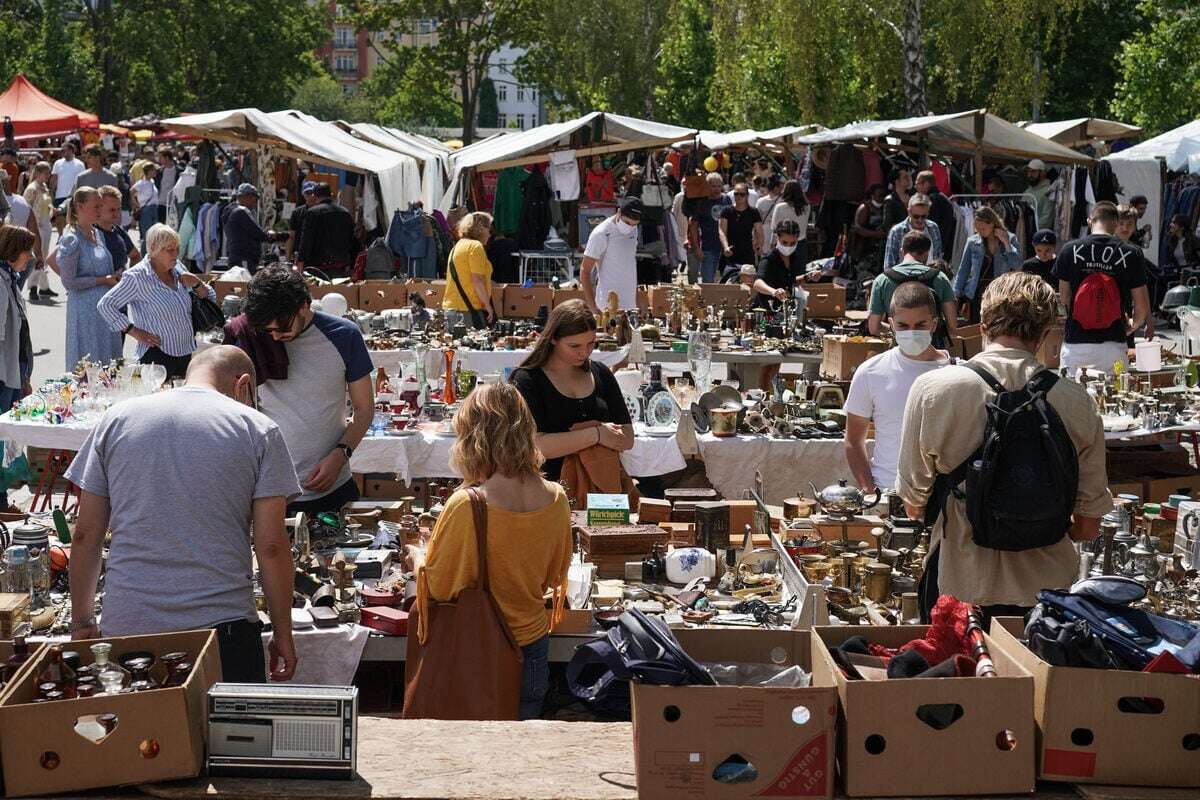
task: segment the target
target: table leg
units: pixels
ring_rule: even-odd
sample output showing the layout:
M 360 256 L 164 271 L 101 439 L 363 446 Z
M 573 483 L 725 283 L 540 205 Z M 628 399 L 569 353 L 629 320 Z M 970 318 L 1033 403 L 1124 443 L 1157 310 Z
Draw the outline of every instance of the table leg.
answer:
M 41 502 L 41 509 L 37 508 L 38 494 L 34 495 L 34 501 L 30 509 L 44 512 L 51 510 L 51 506 L 54 492 L 58 479 L 64 475 L 73 457 L 68 458 L 69 450 L 51 450 L 48 454 L 46 470 L 43 475 L 44 491 L 39 483 L 39 490 Z M 65 510 L 71 494 L 78 491 L 70 482 L 63 479 L 66 484 L 64 491 L 64 510 Z

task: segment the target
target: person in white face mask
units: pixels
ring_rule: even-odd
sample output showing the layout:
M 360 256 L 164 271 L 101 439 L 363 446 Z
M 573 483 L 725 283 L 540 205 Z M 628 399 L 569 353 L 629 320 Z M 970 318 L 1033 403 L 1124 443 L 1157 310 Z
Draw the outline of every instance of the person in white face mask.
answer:
M 906 398 L 915 380 L 921 375 L 951 363 L 949 353 L 934 348 L 932 342 L 933 332 L 938 324 L 937 298 L 928 287 L 914 280 L 900 285 L 891 296 L 890 315 L 897 346 L 864 362 L 854 374 L 846 401 L 847 422 L 844 447 L 851 471 L 858 486 L 865 491 L 895 488 Z M 874 451 L 868 456 L 866 444 L 868 426 L 874 422 Z
M 777 225 L 773 231 L 775 246 L 758 264 L 757 278 L 752 285 L 753 298 L 752 307 L 776 310 L 781 302 L 790 296 L 797 282 L 805 273 L 805 264 L 797 251 L 800 235 L 800 226 L 793 220 L 785 220 Z
M 637 305 L 637 275 L 636 254 L 638 237 L 637 230 L 643 215 L 643 205 L 640 198 L 627 196 L 620 200 L 618 213 L 597 225 L 588 236 L 580 272 L 585 301 L 594 314 L 607 306 L 609 292 L 616 292 L 618 299 L 618 308 L 622 310 L 634 309 Z

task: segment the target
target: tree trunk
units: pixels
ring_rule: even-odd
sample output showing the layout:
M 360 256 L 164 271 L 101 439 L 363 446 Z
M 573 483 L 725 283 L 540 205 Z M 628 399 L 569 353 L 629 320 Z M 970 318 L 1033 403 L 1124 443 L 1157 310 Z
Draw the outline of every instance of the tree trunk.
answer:
M 461 98 L 462 120 L 462 141 L 464 146 L 471 144 L 474 138 L 475 128 L 475 105 L 476 89 L 470 85 L 470 70 L 465 66 L 460 73 L 462 85 Z
M 902 30 L 904 65 L 904 89 L 907 113 L 911 116 L 921 116 L 929 113 L 926 93 L 922 14 L 923 0 L 907 0 Z

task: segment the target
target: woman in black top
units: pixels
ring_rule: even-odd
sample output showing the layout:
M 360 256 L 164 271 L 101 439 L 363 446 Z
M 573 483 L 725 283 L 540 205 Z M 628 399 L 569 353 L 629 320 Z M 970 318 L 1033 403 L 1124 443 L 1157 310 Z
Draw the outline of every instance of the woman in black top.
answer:
M 632 422 L 619 385 L 607 367 L 590 359 L 595 343 L 597 325 L 595 319 L 582 300 L 571 300 L 554 308 L 532 352 L 510 378 L 529 406 L 537 428 L 536 445 L 546 460 L 544 466 L 547 479 L 559 480 L 564 457 L 599 444 L 619 452 L 632 448 L 634 441 Z M 588 421 L 601 422 L 599 426 L 573 430 L 571 426 Z
M 781 301 L 792 297 L 792 290 L 798 281 L 804 274 L 805 265 L 796 252 L 799 240 L 799 226 L 794 220 L 785 220 L 777 225 L 774 231 L 776 244 L 775 248 L 759 262 L 757 276 L 752 286 L 753 299 L 752 307 L 777 310 Z

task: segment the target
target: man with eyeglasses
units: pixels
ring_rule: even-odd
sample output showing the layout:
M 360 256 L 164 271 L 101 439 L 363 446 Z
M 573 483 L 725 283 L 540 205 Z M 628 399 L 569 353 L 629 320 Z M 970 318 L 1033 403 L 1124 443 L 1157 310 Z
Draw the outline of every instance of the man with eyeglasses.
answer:
M 746 183 L 740 182 L 735 184 L 733 191 L 733 205 L 725 207 L 721 212 L 719 230 L 723 254 L 730 264 L 756 264 L 763 248 L 763 221 L 756 207 L 750 205 L 750 191 Z
M 371 424 L 374 415 L 373 366 L 359 326 L 348 320 L 312 310 L 310 292 L 300 272 L 280 267 L 269 267 L 258 271 L 249 283 L 242 316 L 226 325 L 227 341 L 241 345 L 252 358 L 263 356 L 268 344 L 256 345 L 265 336 L 282 345 L 286 355 L 286 370 L 260 368 L 257 374 L 270 376 L 259 388 L 260 409 L 279 426 L 288 446 L 303 493 L 288 505 L 287 514 L 335 511 L 359 497 L 348 462 Z M 250 328 L 251 336 L 231 335 L 233 327 Z M 346 411 L 347 393 L 354 412 L 347 424 Z
M 929 219 L 931 205 L 931 201 L 928 195 L 917 193 L 910 197 L 908 205 L 908 217 L 895 225 L 889 231 L 884 259 L 884 269 L 894 266 L 902 261 L 901 243 L 907 233 L 914 231 L 925 233 L 931 241 L 929 259 L 942 259 L 943 255 L 941 232 L 937 224 Z

